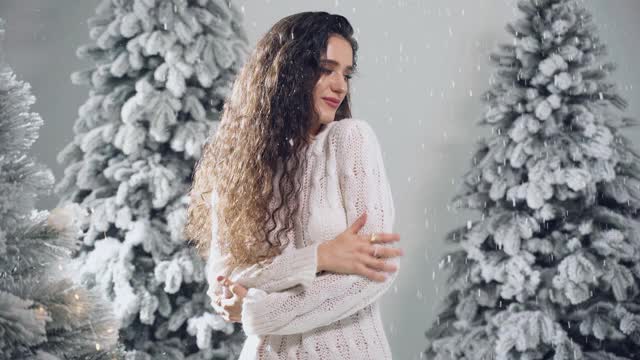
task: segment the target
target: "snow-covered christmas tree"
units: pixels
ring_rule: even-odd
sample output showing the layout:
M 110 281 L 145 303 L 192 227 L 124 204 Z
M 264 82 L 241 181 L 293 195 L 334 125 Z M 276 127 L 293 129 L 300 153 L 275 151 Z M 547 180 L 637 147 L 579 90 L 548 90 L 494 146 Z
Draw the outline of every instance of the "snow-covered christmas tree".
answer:
M 461 191 L 453 200 L 458 208 L 479 210 L 482 217 L 448 233 L 447 240 L 460 248 L 447 254 L 441 261 L 451 270 L 448 283 L 451 290 L 437 319 L 426 334 L 429 341 L 425 354 L 427 359 L 502 359 L 572 359 L 609 360 L 640 359 L 640 223 L 636 217 L 640 206 L 640 157 L 620 130 L 637 122 L 620 114 L 627 104 L 607 77 L 615 68 L 614 64 L 599 61 L 607 52 L 598 37 L 590 14 L 578 0 L 522 0 L 517 5 L 524 15 L 506 27 L 514 42 L 502 45 L 491 57 L 497 66 L 496 81 L 484 97 L 488 109 L 481 122 L 491 127 L 493 134 L 480 142 Z
M 4 61 L 3 50 L 0 44 L 0 259 L 0 359 L 117 359 L 123 355 L 116 347 L 118 323 L 112 315 L 112 310 L 97 291 L 88 291 L 75 283 L 66 276 L 71 253 L 76 247 L 76 235 L 79 230 L 74 223 L 73 208 L 57 208 L 51 212 L 34 210 L 34 205 L 37 197 L 50 192 L 54 181 L 53 175 L 48 168 L 38 163 L 28 153 L 32 145 L 38 137 L 38 132 L 43 122 L 38 114 L 29 111 L 35 100 L 31 93 L 29 84 L 18 80 L 10 67 Z M 0 43 L 4 35 L 4 22 L 0 19 Z
M 64 179 L 55 187 L 63 201 L 79 204 L 91 214 L 83 227 L 82 246 L 77 258 L 81 262 L 84 284 L 101 288 L 114 303 L 118 318 L 122 320 L 121 339 L 134 359 L 204 359 L 237 357 L 245 337 L 239 324 L 227 323 L 213 311 L 207 296 L 203 261 L 183 235 L 189 189 L 195 164 L 201 155 L 201 147 L 215 129 L 232 84 L 248 53 L 248 39 L 242 27 L 243 13 L 227 0 L 102 0 L 94 16 L 89 20 L 90 36 L 96 43 L 79 47 L 78 56 L 95 62 L 95 67 L 72 74 L 73 83 L 90 86 L 89 99 L 81 107 L 74 128 L 75 138 L 59 155 L 59 161 L 66 166 Z

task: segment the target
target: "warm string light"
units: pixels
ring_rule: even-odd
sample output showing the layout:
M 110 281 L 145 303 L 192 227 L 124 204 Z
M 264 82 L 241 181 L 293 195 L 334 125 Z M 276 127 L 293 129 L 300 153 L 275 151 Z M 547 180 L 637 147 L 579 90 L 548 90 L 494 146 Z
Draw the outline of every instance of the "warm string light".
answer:
M 98 338 L 97 334 L 94 327 L 90 316 L 87 317 L 87 322 L 89 326 L 94 337 L 96 351 L 100 351 L 102 347 L 101 346 L 99 342 L 97 342 Z M 76 308 L 79 314 L 83 309 L 83 307 L 80 301 L 80 297 L 79 293 L 75 292 L 73 296 L 77 302 Z M 114 329 L 109 328 L 107 333 L 111 333 Z
M 91 330 L 94 336 L 94 340 L 95 338 L 96 342 L 98 337 L 96 333 L 92 322 L 90 317 L 88 317 L 88 323 Z M 97 342 L 96 343 L 96 350 L 99 351 L 100 351 L 100 344 Z M 109 330 L 111 330 L 110 328 Z
M 46 318 L 46 314 L 47 315 L 45 307 L 41 305 L 42 306 L 39 306 L 37 310 L 38 312 L 39 317 L 42 319 Z

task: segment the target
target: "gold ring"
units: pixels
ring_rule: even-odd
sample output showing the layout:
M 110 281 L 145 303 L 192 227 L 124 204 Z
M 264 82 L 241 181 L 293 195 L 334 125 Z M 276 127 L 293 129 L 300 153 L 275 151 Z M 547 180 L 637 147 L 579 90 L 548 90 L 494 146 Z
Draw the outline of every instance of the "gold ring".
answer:
M 372 243 L 374 243 L 376 240 L 376 235 L 374 232 L 371 236 L 370 241 Z

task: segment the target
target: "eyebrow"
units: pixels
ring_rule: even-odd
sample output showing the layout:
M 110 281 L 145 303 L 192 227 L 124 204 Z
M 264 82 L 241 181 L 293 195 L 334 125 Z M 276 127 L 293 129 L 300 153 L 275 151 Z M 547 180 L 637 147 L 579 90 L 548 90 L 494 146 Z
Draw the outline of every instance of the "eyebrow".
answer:
M 321 59 L 320 62 L 323 63 L 327 63 L 336 66 L 340 65 L 337 61 L 329 59 Z M 347 66 L 346 69 L 347 70 L 351 72 L 355 71 L 353 66 Z

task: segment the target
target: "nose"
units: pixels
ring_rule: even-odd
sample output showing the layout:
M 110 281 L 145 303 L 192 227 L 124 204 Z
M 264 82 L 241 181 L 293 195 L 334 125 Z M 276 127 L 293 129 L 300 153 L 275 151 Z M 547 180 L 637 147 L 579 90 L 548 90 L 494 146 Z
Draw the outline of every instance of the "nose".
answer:
M 333 91 L 340 94 L 346 93 L 348 89 L 348 84 L 343 75 L 340 73 L 336 71 L 332 77 L 331 82 L 331 87 L 332 91 Z

